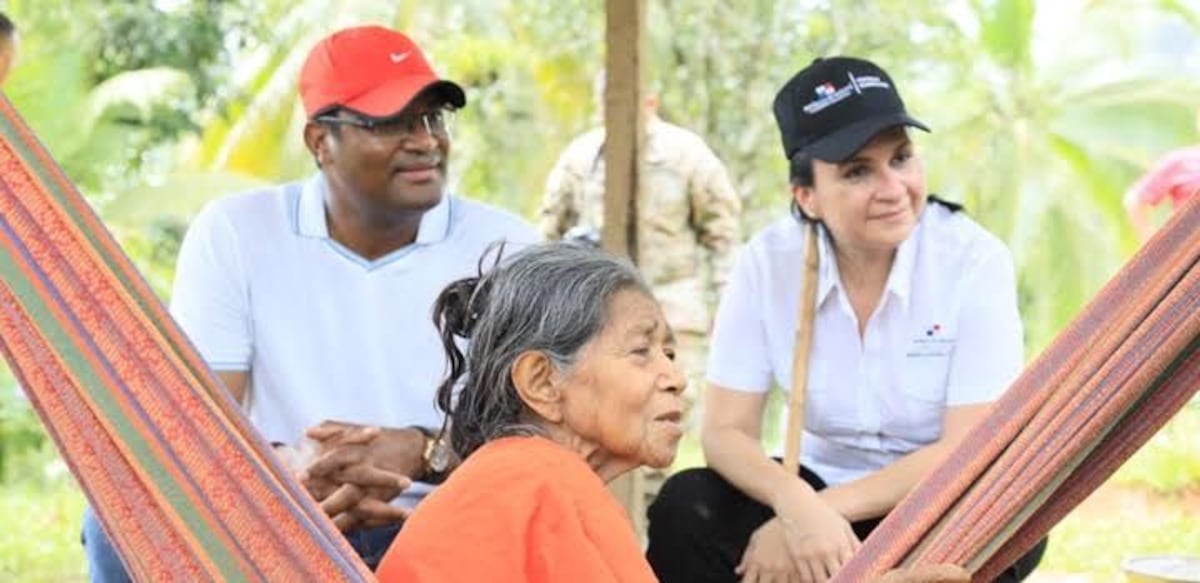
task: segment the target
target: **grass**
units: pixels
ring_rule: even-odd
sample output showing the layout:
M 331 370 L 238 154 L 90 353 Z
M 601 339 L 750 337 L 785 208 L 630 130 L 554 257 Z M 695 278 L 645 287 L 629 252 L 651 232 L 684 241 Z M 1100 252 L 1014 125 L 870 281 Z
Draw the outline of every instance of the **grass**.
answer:
M 1165 508 L 1143 513 L 1144 506 L 1134 503 L 1102 509 L 1086 504 L 1062 522 L 1052 531 L 1050 544 L 1040 570 L 1048 573 L 1085 574 L 1095 581 L 1111 581 L 1121 576 L 1121 561 L 1137 556 L 1178 554 L 1187 555 L 1200 555 L 1200 507 L 1193 506 L 1188 512 L 1170 512 Z M 1106 499 L 1105 492 L 1099 490 L 1097 496 Z
M 80 538 L 80 520 L 85 503 L 84 498 L 71 476 L 49 445 L 44 449 L 16 460 L 9 472 L 10 480 L 0 485 L 0 516 L 5 517 L 6 528 L 0 529 L 0 581 L 20 581 L 24 583 L 61 583 L 86 581 L 86 569 Z

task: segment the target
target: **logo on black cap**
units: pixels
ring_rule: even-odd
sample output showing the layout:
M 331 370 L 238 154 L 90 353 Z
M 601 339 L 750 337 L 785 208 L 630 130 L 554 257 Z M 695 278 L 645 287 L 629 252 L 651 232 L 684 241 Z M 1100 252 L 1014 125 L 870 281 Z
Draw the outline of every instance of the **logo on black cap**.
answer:
M 848 71 L 847 75 L 849 80 L 847 84 L 839 89 L 835 89 L 833 83 L 827 82 L 817 86 L 815 90 L 817 99 L 805 105 L 802 110 L 808 114 L 812 115 L 854 94 L 862 94 L 863 90 L 872 89 L 880 89 L 891 90 L 891 85 L 877 76 L 869 75 L 858 77 Z

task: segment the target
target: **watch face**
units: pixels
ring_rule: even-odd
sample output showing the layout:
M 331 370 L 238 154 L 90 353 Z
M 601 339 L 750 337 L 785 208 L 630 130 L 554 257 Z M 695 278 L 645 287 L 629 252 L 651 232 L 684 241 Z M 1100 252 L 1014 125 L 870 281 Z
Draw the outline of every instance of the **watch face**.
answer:
M 432 471 L 440 473 L 445 471 L 449 468 L 452 457 L 452 453 L 448 444 L 443 439 L 436 439 L 432 445 L 429 455 L 428 463 L 429 467 Z

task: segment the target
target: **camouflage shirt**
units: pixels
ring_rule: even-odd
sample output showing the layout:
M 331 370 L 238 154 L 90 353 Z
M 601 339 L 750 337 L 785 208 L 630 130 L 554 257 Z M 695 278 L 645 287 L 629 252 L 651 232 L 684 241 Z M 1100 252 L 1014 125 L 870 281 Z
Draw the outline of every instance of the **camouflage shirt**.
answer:
M 646 156 L 639 204 L 638 255 L 641 270 L 663 306 L 668 321 L 678 332 L 708 333 L 718 293 L 725 282 L 740 235 L 741 202 L 722 163 L 697 134 L 657 119 L 651 119 L 647 126 Z M 566 148 L 550 174 L 540 213 L 540 230 L 548 239 L 558 239 L 575 226 L 602 231 L 605 169 L 603 157 L 604 129 L 595 129 L 578 137 Z

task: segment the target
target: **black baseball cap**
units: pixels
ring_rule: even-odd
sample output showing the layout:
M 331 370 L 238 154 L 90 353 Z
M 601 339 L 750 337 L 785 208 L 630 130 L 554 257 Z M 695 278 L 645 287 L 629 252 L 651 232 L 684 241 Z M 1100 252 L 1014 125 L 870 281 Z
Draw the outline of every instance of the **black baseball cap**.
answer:
M 930 132 L 927 126 L 909 115 L 893 81 L 883 69 L 866 60 L 848 57 L 831 57 L 817 59 L 790 79 L 779 91 L 774 100 L 773 109 L 787 160 L 802 152 L 813 158 L 834 163 L 843 161 L 862 149 L 880 131 L 897 126 L 911 126 Z

